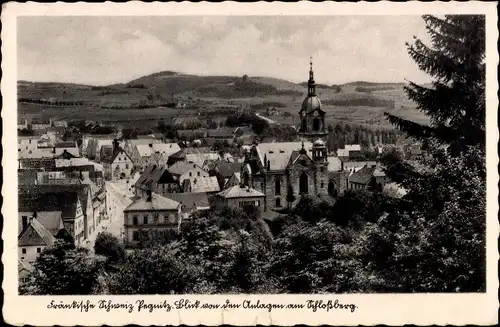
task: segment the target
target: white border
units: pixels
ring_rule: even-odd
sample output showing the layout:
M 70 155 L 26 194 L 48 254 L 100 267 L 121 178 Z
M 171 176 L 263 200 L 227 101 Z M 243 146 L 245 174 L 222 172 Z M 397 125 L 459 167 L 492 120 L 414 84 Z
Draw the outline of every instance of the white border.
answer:
M 385 324 L 390 325 L 413 324 L 420 325 L 439 324 L 471 324 L 486 325 L 498 322 L 497 238 L 499 234 L 497 215 L 498 209 L 498 159 L 496 147 L 498 141 L 497 116 L 498 101 L 496 93 L 498 89 L 497 76 L 498 53 L 496 47 L 498 37 L 496 3 L 473 2 L 431 3 L 410 2 L 404 3 L 385 2 L 373 3 L 255 3 L 251 4 L 233 3 L 148 3 L 132 2 L 122 4 L 112 3 L 93 4 L 83 3 L 70 4 L 66 3 L 44 4 L 29 2 L 4 4 L 2 12 L 2 70 L 3 74 L 1 86 L 4 104 L 2 112 L 3 124 L 3 156 L 4 182 L 2 190 L 4 201 L 2 212 L 4 219 L 4 253 L 2 257 L 4 268 L 3 288 L 5 296 L 3 312 L 6 322 L 15 325 L 27 324 L 36 325 L 112 325 L 137 324 L 141 325 L 162 324 L 212 325 L 223 324 L 246 325 L 262 324 L 287 325 L 303 324 L 312 325 L 327 324 L 362 325 Z M 487 257 L 487 294 L 389 294 L 322 296 L 298 295 L 240 296 L 118 296 L 22 297 L 17 294 L 17 225 L 15 217 L 17 210 L 17 177 L 16 112 L 17 108 L 16 93 L 16 17 L 23 15 L 110 15 L 114 16 L 127 15 L 141 16 L 152 15 L 397 15 L 452 14 L 486 14 L 487 99 Z M 227 297 L 233 300 L 246 298 L 277 303 L 300 303 L 308 299 L 338 300 L 342 302 L 355 303 L 358 307 L 354 314 L 347 311 L 308 311 L 276 310 L 271 313 L 264 310 L 179 311 L 146 313 L 137 313 L 94 311 L 88 313 L 76 311 L 49 310 L 46 305 L 53 299 L 57 301 L 110 299 L 121 302 L 133 302 L 139 298 L 153 302 L 166 300 L 170 302 L 182 298 L 205 300 L 215 303 L 223 303 Z

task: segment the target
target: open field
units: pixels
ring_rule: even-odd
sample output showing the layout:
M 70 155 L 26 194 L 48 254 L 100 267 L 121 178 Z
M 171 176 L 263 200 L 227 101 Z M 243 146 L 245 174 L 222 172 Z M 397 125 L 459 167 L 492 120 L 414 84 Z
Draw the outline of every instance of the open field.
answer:
M 57 106 L 44 104 L 18 103 L 18 114 L 24 117 L 33 115 L 74 120 L 82 119 L 95 120 L 129 126 L 140 124 L 155 125 L 158 120 L 179 117 L 197 116 L 206 104 L 235 105 L 246 103 L 253 109 L 263 113 L 266 102 L 277 103 L 279 111 L 292 113 L 292 117 L 270 117 L 275 121 L 296 125 L 301 103 L 307 91 L 303 84 L 297 84 L 282 79 L 265 77 L 251 77 L 244 82 L 241 77 L 229 76 L 206 76 L 186 75 L 173 72 L 161 72 L 156 74 L 148 75 L 127 83 L 100 87 L 74 84 L 18 82 L 18 96 L 23 99 L 40 100 L 49 100 L 64 104 Z M 354 82 L 336 86 L 320 85 L 317 89 L 317 93 L 323 103 L 323 109 L 327 114 L 327 122 L 342 121 L 384 128 L 391 128 L 382 113 L 389 112 L 422 123 L 428 122 L 427 118 L 415 109 L 415 104 L 406 97 L 403 89 L 404 83 L 382 83 Z M 188 108 L 179 109 L 156 106 L 174 100 L 186 103 Z M 131 107 L 147 103 L 152 108 L 138 109 Z M 157 101 L 148 101 L 148 94 L 155 93 Z M 82 106 L 72 106 L 71 102 L 84 102 Z M 120 109 L 106 109 L 115 106 L 124 107 Z M 218 121 L 225 117 L 212 117 Z

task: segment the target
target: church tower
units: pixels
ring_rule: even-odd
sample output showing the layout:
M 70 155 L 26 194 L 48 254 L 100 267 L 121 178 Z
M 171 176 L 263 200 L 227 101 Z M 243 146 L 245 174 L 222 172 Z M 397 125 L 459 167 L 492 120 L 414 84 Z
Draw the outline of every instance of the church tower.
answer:
M 314 75 L 312 64 L 312 59 L 311 57 L 308 85 L 308 91 L 307 95 L 303 101 L 299 113 L 301 123 L 299 129 L 299 135 L 304 139 L 313 142 L 318 139 L 324 140 L 328 134 L 325 127 L 325 113 L 321 108 L 321 102 L 317 95 L 316 95 Z

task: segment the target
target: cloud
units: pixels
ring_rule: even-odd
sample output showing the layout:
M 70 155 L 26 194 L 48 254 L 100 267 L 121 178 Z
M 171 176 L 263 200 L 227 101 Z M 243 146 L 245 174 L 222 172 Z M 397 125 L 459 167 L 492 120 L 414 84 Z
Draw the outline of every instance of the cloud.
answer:
M 313 56 L 317 82 L 331 84 L 358 80 L 381 81 L 401 81 L 405 78 L 425 82 L 427 78 L 409 58 L 405 45 L 415 33 L 420 37 L 426 36 L 422 18 L 415 16 L 393 17 L 385 16 L 260 16 L 226 17 L 212 16 L 202 17 L 180 16 L 148 17 L 76 17 L 24 17 L 18 19 L 18 79 L 45 81 L 60 81 L 101 85 L 127 81 L 146 74 L 164 70 L 171 70 L 195 74 L 240 75 L 280 77 L 298 82 L 307 78 L 309 56 Z

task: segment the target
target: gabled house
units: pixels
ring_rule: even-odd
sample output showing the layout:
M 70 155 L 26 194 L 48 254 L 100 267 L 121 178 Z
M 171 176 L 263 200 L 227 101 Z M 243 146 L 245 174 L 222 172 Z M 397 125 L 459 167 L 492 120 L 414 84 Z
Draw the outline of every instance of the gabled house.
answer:
M 230 188 L 231 187 L 236 186 L 241 184 L 241 179 L 240 172 L 235 172 L 226 182 L 223 188 L 224 189 Z
M 56 239 L 36 218 L 30 218 L 28 224 L 18 237 L 18 254 L 21 261 L 33 264 L 36 259 L 39 255 L 45 248 L 50 247 L 55 243 Z
M 52 124 L 52 122 L 51 118 L 33 118 L 30 125 L 33 130 L 44 130 L 50 128 Z
M 155 193 L 149 192 L 146 197 L 135 199 L 124 211 L 125 247 L 140 247 L 143 242 L 153 239 L 158 231 L 162 231 L 169 230 L 174 232 L 179 231 L 181 222 L 181 204 L 178 202 Z
M 170 166 L 177 162 L 182 161 L 197 161 L 196 164 L 201 166 L 205 160 L 214 160 L 213 158 L 219 159 L 220 157 L 217 152 L 213 151 L 209 148 L 205 147 L 196 147 L 192 148 L 183 148 L 169 157 L 168 164 Z M 191 155 L 196 155 L 202 160 L 201 163 L 197 160 L 193 160 L 197 156 L 189 156 Z
M 389 183 L 389 180 L 381 168 L 376 166 L 372 167 L 366 166 L 349 176 L 349 182 L 348 189 L 363 189 L 368 190 L 371 188 L 382 190 L 387 183 Z
M 165 165 L 168 161 L 169 156 L 179 151 L 181 147 L 176 143 L 153 143 L 146 145 L 137 145 L 136 147 L 141 157 L 138 163 L 143 169 L 145 166 L 154 165 Z
M 118 147 L 111 151 L 106 152 L 101 160 L 104 170 L 104 176 L 106 180 L 114 180 L 119 179 L 130 178 L 133 170 L 134 166 L 133 162 L 129 155 L 120 147 Z
M 161 143 L 162 141 L 154 137 L 144 137 L 142 138 L 126 140 L 123 146 L 123 148 L 127 153 L 130 157 L 134 163 L 135 167 L 142 167 L 147 159 L 153 152 L 149 145 Z
M 178 202 L 181 204 L 181 212 L 183 219 L 188 219 L 191 214 L 197 211 L 207 210 L 210 209 L 209 201 L 206 193 L 172 193 L 168 194 L 165 194 L 166 197 Z
M 206 193 L 211 194 L 219 192 L 221 188 L 218 181 L 216 176 L 204 176 L 196 177 L 192 176 L 194 177 L 189 177 L 183 180 L 182 185 L 182 191 L 185 193 Z
M 242 209 L 246 206 L 253 206 L 258 208 L 261 213 L 266 211 L 266 207 L 265 194 L 242 184 L 241 185 L 237 185 L 224 190 L 215 195 L 215 204 L 217 208 L 221 209 L 226 206 L 233 208 L 238 208 Z
M 82 244 L 89 235 L 88 222 L 93 220 L 91 205 L 89 198 L 90 193 L 88 185 L 82 184 L 51 184 L 47 185 L 19 185 L 19 207 L 18 211 L 20 228 L 21 231 L 30 217 L 36 217 L 40 222 L 44 223 L 47 229 L 51 229 L 55 232 L 57 228 L 52 226 L 57 226 L 59 217 L 62 218 L 64 228 L 74 239 L 77 245 Z
M 182 191 L 181 186 L 178 180 L 169 172 L 165 166 L 162 167 L 153 165 L 153 166 L 146 167 L 144 171 L 139 177 L 133 186 L 135 195 L 139 197 L 145 197 L 149 191 L 160 194 L 173 193 L 178 193 Z
M 34 268 L 32 265 L 27 262 L 23 261 L 25 260 L 18 259 L 18 270 L 19 284 L 21 285 L 26 283 L 29 281 L 30 275 Z

